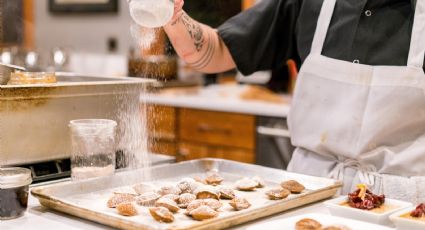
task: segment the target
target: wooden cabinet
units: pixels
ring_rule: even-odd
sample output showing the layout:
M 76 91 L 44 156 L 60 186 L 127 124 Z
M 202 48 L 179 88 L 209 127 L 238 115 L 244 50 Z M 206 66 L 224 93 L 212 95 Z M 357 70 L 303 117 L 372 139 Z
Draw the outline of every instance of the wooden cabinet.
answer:
M 255 120 L 255 116 L 216 112 L 187 109 L 183 109 L 180 111 L 179 122 L 179 134 L 181 139 L 184 140 L 213 145 L 254 149 Z
M 214 158 L 220 158 L 249 163 L 255 163 L 255 116 L 229 113 L 207 111 L 191 109 L 181 109 L 161 106 L 149 105 L 147 111 L 149 142 L 149 150 L 152 152 L 176 156 L 177 161 L 183 161 L 209 157 Z
M 183 141 L 179 143 L 177 159 L 179 161 L 191 160 L 195 159 L 204 158 L 219 158 L 236 161 L 248 163 L 255 163 L 255 154 L 253 150 L 247 149 L 230 147 L 218 146 L 214 146 L 190 142 Z

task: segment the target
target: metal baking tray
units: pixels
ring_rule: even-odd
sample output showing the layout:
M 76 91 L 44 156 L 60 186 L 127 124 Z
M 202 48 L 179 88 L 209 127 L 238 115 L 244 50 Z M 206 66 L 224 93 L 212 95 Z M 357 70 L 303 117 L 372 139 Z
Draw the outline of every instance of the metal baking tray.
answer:
M 43 206 L 78 217 L 121 229 L 221 229 L 237 225 L 322 200 L 334 196 L 342 184 L 335 180 L 290 173 L 285 171 L 259 166 L 218 159 L 202 159 L 192 161 L 160 166 L 133 171 L 120 172 L 111 177 L 99 178 L 78 182 L 66 182 L 33 189 L 32 194 L 37 198 Z M 255 192 L 237 192 L 237 196 L 244 197 L 250 201 L 252 205 L 249 209 L 237 212 L 232 210 L 228 204 L 223 205 L 219 217 L 205 221 L 195 221 L 184 215 L 182 211 L 175 215 L 175 220 L 172 224 L 158 223 L 150 216 L 147 208 L 138 207 L 139 215 L 134 217 L 124 217 L 117 214 L 116 210 L 107 208 L 105 204 L 113 192 L 127 191 L 131 186 L 140 182 L 147 175 L 151 175 L 151 183 L 155 184 L 168 183 L 173 183 L 184 177 L 204 176 L 207 171 L 217 171 L 225 180 L 225 184 L 230 185 L 242 177 L 261 176 L 266 182 L 266 188 L 260 189 Z M 278 186 L 281 181 L 293 179 L 305 185 L 307 191 L 299 195 L 292 195 L 285 200 L 277 201 L 269 201 L 265 195 L 266 190 Z

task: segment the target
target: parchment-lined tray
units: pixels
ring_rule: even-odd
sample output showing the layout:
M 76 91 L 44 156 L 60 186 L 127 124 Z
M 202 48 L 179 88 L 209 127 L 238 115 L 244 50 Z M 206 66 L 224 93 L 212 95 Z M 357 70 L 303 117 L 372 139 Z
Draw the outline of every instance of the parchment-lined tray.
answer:
M 106 178 L 99 178 L 78 182 L 66 182 L 33 189 L 32 194 L 37 197 L 43 206 L 78 217 L 121 229 L 219 229 L 233 226 L 263 217 L 268 216 L 334 196 L 341 185 L 339 181 L 290 173 L 280 170 L 259 166 L 218 159 L 202 159 L 192 161 L 154 167 L 137 171 L 122 172 Z M 170 224 L 157 223 L 149 214 L 147 208 L 138 207 L 139 215 L 134 217 L 124 217 L 117 214 L 116 210 L 107 208 L 105 203 L 114 191 L 126 191 L 133 185 L 139 183 L 144 174 L 150 174 L 152 178 L 152 183 L 158 185 L 177 182 L 180 178 L 202 176 L 211 170 L 217 171 L 225 180 L 224 185 L 232 185 L 237 180 L 243 177 L 260 176 L 266 181 L 266 187 L 255 192 L 236 192 L 238 196 L 248 199 L 252 205 L 249 209 L 237 212 L 232 210 L 225 200 L 218 218 L 200 222 L 193 220 L 183 214 L 183 210 L 175 215 L 175 221 Z M 280 182 L 293 179 L 305 185 L 306 191 L 299 195 L 292 195 L 286 199 L 279 201 L 268 200 L 264 193 L 271 188 L 278 187 Z

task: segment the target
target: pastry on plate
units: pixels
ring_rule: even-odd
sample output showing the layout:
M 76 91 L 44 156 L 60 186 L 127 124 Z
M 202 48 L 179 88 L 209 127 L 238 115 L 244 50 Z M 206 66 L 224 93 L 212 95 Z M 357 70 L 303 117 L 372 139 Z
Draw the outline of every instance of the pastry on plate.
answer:
M 322 226 L 318 221 L 312 219 L 306 218 L 307 219 L 303 219 L 297 222 L 295 227 L 296 229 L 297 230 L 321 230 Z
M 219 192 L 219 198 L 222 199 L 226 199 L 230 200 L 234 198 L 235 198 L 235 193 L 233 189 L 229 187 L 225 186 L 218 186 L 217 188 Z
M 219 174 L 215 172 L 213 173 L 209 173 L 209 174 L 204 180 L 206 184 L 216 186 L 221 184 L 224 179 L 224 178 L 219 175 Z

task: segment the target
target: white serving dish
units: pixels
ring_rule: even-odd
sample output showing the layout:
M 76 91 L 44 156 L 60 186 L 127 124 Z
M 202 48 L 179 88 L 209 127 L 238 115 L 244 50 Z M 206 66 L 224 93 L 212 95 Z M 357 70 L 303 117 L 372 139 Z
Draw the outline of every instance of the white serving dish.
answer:
M 290 230 L 295 230 L 295 226 L 298 221 L 307 218 L 316 220 L 320 222 L 323 226 L 340 225 L 346 226 L 353 230 L 391 230 L 391 228 L 386 227 L 369 223 L 344 218 L 321 214 L 307 214 L 279 220 L 258 224 L 247 228 L 247 230 L 283 230 L 281 229 Z
M 349 218 L 381 225 L 393 226 L 390 220 L 389 221 L 389 216 L 394 213 L 413 206 L 412 204 L 407 202 L 396 200 L 385 198 L 385 205 L 389 206 L 394 207 L 389 210 L 382 213 L 378 213 L 366 210 L 362 210 L 340 205 L 347 200 L 347 196 L 341 196 L 341 197 L 327 201 L 323 204 L 328 208 L 332 215 L 337 216 Z
M 395 225 L 397 230 L 424 230 L 425 228 L 425 222 L 423 221 L 417 221 L 409 219 L 403 218 L 401 216 L 414 210 L 414 206 L 413 208 L 411 207 L 412 208 L 405 209 L 392 214 L 390 217 L 390 219 L 394 224 Z

